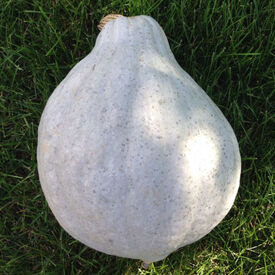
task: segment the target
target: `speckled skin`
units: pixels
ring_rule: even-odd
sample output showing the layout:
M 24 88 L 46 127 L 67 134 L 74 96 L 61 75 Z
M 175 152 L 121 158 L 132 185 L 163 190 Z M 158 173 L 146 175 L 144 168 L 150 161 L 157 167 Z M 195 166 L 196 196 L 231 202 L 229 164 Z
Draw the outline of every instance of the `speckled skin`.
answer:
M 39 127 L 38 144 L 38 171 L 43 191 L 51 209 L 61 226 L 76 239 L 90 247 L 108 254 L 139 259 L 149 262 L 161 260 L 178 248 L 197 241 L 212 230 L 225 216 L 232 206 L 239 186 L 241 166 L 237 140 L 231 127 L 219 109 L 196 83 L 177 63 L 171 51 L 165 34 L 156 21 L 147 16 L 121 17 L 107 23 L 97 38 L 96 44 L 92 52 L 74 67 L 55 90 L 49 99 L 42 116 Z

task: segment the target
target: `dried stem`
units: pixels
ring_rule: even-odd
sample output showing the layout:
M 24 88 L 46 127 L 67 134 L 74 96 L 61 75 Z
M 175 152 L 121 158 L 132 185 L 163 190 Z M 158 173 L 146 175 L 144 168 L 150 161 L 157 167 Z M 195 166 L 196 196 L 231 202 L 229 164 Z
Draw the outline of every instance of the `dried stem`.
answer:
M 117 19 L 117 18 L 123 16 L 119 14 L 110 14 L 102 18 L 98 26 L 97 26 L 100 31 L 102 30 L 106 23 L 107 23 L 112 20 Z

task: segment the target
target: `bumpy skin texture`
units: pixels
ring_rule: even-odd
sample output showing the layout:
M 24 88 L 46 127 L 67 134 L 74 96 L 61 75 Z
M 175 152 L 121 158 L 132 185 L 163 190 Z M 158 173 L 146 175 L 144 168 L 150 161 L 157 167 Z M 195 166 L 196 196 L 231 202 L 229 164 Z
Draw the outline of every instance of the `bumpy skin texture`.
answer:
M 171 51 L 165 34 L 156 21 L 146 16 L 122 17 L 107 23 L 97 38 L 96 44 L 91 53 L 75 66 L 55 90 L 48 101 L 40 121 L 38 141 L 38 170 L 43 191 L 50 207 L 61 226 L 76 239 L 90 247 L 108 254 L 139 259 L 149 262 L 161 260 L 175 250 L 198 240 L 211 231 L 225 216 L 232 207 L 239 185 L 241 167 L 239 149 L 233 130 L 219 109 L 196 83 L 177 63 Z

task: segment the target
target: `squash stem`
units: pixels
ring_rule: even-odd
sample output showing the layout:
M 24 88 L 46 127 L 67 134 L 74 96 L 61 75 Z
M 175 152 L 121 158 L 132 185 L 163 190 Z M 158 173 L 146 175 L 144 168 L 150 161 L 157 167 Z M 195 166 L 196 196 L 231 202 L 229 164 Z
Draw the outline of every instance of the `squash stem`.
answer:
M 100 31 L 102 30 L 106 23 L 110 22 L 109 21 L 117 19 L 117 18 L 123 16 L 120 14 L 110 14 L 102 18 L 98 26 L 97 26 Z

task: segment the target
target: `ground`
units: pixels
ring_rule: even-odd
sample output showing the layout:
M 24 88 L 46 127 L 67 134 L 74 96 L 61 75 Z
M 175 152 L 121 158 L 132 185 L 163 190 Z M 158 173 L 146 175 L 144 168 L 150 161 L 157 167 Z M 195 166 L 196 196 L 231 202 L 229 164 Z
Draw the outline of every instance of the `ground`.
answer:
M 273 249 L 274 241 L 274 226 L 271 219 L 274 209 L 274 168 L 271 163 L 274 158 L 274 132 L 272 128 L 274 99 L 274 63 L 275 44 L 274 17 L 275 5 L 273 1 L 263 0 L 234 0 L 230 1 L 176 0 L 127 0 L 90 1 L 64 0 L 1 0 L 0 5 L 0 189 L 0 274 L 271 274 L 274 267 Z M 154 17 L 164 29 L 173 52 L 180 65 L 193 77 L 221 109 L 234 129 L 239 142 L 242 159 L 241 185 L 234 206 L 224 220 L 208 235 L 199 241 L 172 254 L 164 260 L 153 265 L 146 271 L 142 269 L 139 261 L 113 257 L 92 250 L 70 237 L 58 224 L 48 207 L 39 184 L 36 161 L 37 129 L 40 117 L 46 102 L 52 92 L 73 66 L 90 52 L 98 34 L 97 25 L 102 17 L 110 13 L 120 13 L 126 16 L 145 14 Z

